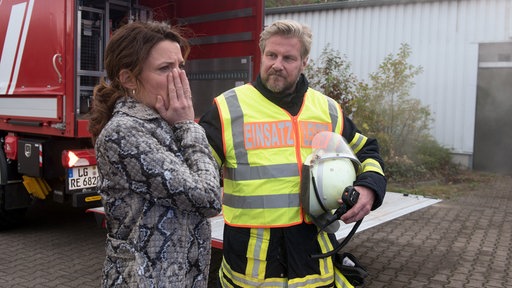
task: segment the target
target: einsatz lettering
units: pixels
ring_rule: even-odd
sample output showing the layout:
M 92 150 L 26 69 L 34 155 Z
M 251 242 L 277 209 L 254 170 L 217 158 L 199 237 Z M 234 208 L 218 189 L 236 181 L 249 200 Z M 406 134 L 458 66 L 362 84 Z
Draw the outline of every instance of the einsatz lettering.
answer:
M 244 138 L 245 148 L 248 150 L 254 149 L 269 148 L 290 147 L 295 145 L 295 134 L 293 129 L 293 125 L 291 121 L 277 121 L 273 122 L 252 122 L 244 124 Z M 304 121 L 299 124 L 300 139 L 302 147 L 311 147 L 314 136 L 321 131 L 330 131 L 332 126 L 328 123 Z
M 303 121 L 305 122 L 300 122 L 300 126 L 302 138 L 302 146 L 305 147 L 311 147 L 313 143 L 312 142 L 315 135 L 322 131 L 331 131 L 331 125 L 327 123 L 315 122 Z
M 244 140 L 246 149 L 251 150 L 249 149 L 271 148 L 286 147 L 293 146 L 295 142 L 293 136 L 293 124 L 289 121 L 278 121 L 274 122 L 260 122 L 244 123 Z

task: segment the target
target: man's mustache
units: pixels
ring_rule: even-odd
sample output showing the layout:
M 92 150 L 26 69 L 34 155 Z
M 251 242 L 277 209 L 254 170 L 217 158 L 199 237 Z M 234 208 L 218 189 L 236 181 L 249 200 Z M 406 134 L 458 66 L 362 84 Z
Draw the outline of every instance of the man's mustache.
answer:
M 283 78 L 285 77 L 282 73 L 278 72 L 269 72 L 268 75 L 270 76 L 274 76 L 283 77 Z

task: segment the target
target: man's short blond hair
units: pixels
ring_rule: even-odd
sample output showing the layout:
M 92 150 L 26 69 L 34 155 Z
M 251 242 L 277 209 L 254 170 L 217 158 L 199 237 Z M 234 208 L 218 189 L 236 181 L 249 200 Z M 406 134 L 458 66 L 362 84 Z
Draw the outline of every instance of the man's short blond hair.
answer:
M 260 35 L 259 45 L 261 53 L 264 53 L 266 45 L 266 41 L 271 37 L 277 35 L 288 37 L 296 38 L 300 40 L 301 46 L 301 56 L 303 60 L 308 57 L 311 49 L 312 39 L 312 33 L 310 28 L 306 25 L 300 23 L 296 21 L 286 19 L 288 20 L 280 20 L 276 21 L 269 26 L 264 29 Z

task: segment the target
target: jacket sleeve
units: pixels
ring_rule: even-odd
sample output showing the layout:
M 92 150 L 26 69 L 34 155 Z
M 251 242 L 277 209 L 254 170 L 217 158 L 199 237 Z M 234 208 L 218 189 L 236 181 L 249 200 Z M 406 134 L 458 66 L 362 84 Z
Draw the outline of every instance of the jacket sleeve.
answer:
M 222 134 L 223 136 L 222 129 L 218 109 L 215 102 L 212 107 L 200 118 L 199 123 L 205 131 L 213 155 L 216 160 L 220 168 L 224 162 L 225 158 L 223 147 Z
M 373 210 L 381 206 L 385 195 L 387 182 L 384 173 L 384 164 L 379 152 L 379 146 L 376 139 L 367 137 L 362 134 L 350 118 L 344 116 L 344 123 L 342 135 L 347 141 L 362 164 L 362 166 L 354 183 L 355 186 L 364 186 L 374 190 L 376 198 L 372 208 Z

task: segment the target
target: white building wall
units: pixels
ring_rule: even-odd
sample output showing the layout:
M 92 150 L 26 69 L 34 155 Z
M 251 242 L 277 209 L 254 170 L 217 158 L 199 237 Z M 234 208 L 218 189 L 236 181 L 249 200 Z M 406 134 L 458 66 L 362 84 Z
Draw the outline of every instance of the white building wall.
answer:
M 411 96 L 419 98 L 423 104 L 429 106 L 434 120 L 431 132 L 438 142 L 455 153 L 471 156 L 473 152 L 478 60 L 478 43 L 505 42 L 512 41 L 512 0 L 469 0 L 409 1 L 376 0 L 372 1 L 344 2 L 328 5 L 314 5 L 309 7 L 328 7 L 328 10 L 320 10 L 284 12 L 285 8 L 267 9 L 265 21 L 266 26 L 277 19 L 293 19 L 309 25 L 313 32 L 313 45 L 310 57 L 316 60 L 327 43 L 346 56 L 351 63 L 353 73 L 362 79 L 367 79 L 368 74 L 376 71 L 379 65 L 388 54 L 397 52 L 402 43 L 409 43 L 412 53 L 409 59 L 410 64 L 423 67 L 423 73 L 414 79 L 416 85 L 411 92 Z

